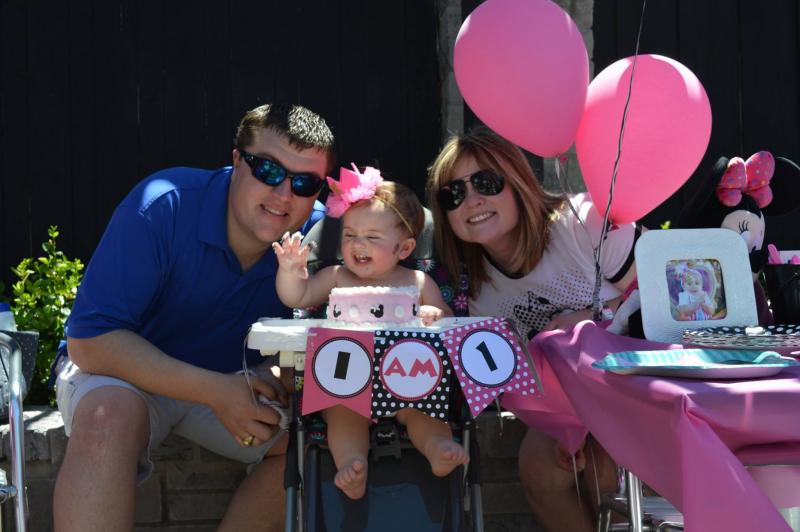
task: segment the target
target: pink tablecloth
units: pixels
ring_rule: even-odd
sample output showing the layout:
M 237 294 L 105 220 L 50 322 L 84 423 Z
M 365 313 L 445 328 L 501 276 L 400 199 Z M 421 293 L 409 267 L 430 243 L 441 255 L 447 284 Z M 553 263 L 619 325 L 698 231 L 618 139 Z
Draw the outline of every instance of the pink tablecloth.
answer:
M 788 531 L 789 527 L 733 453 L 744 446 L 782 442 L 800 442 L 800 369 L 790 368 L 773 377 L 746 381 L 706 381 L 611 374 L 591 367 L 591 363 L 613 352 L 666 348 L 662 344 L 613 335 L 589 322 L 583 322 L 569 332 L 542 332 L 528 345 L 543 382 L 545 396 L 538 400 L 516 395 L 504 399 L 503 405 L 516 413 L 527 423 L 557 438 L 569 449 L 577 450 L 587 431 L 591 432 L 618 463 L 631 470 L 683 512 L 687 531 Z

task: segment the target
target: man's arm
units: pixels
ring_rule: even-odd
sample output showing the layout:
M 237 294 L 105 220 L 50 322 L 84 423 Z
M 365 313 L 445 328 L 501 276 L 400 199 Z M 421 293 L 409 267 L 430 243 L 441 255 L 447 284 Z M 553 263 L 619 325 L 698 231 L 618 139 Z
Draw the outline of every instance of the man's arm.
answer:
M 117 330 L 91 338 L 68 338 L 68 348 L 71 360 L 85 372 L 111 376 L 121 379 L 151 393 L 208 405 L 234 437 L 241 438 L 251 434 L 262 442 L 270 438 L 275 429 L 265 426 L 278 424 L 278 416 L 274 410 L 256 404 L 244 376 L 240 374 L 224 374 L 204 369 L 181 361 L 167 355 L 136 333 L 126 330 Z M 259 378 L 251 377 L 250 382 L 256 394 L 285 402 L 286 395 L 284 389 L 277 390 Z

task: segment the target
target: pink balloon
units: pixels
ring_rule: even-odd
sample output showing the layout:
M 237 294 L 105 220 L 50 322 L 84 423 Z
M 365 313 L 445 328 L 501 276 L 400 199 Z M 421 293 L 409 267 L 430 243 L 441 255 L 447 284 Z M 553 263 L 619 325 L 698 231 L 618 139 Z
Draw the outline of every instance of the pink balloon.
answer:
M 485 124 L 507 139 L 541 156 L 552 156 L 565 152 L 573 143 L 583 108 L 589 79 L 587 51 L 581 35 L 574 23 L 564 11 L 549 0 L 487 0 L 476 8 L 463 23 L 455 42 L 454 67 L 457 83 L 467 104 Z
M 702 84 L 687 67 L 668 57 L 647 54 L 638 57 L 610 215 L 615 223 L 628 223 L 639 219 L 665 200 L 687 180 L 701 161 L 709 142 L 712 121 L 710 103 Z M 633 65 L 633 56 L 616 62 L 604 69 L 589 85 L 585 108 L 577 134 L 576 145 L 578 160 L 586 186 L 602 213 L 608 203 L 609 187 L 617 152 L 619 133 Z

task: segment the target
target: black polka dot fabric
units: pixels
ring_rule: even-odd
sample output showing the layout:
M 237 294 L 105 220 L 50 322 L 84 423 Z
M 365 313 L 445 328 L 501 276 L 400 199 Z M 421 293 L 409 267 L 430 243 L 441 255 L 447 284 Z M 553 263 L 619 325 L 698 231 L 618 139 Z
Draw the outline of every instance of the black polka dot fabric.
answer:
M 371 413 L 373 418 L 391 416 L 403 408 L 414 408 L 430 416 L 443 421 L 447 421 L 451 385 L 452 365 L 439 335 L 435 333 L 416 332 L 399 330 L 378 330 L 375 334 Z

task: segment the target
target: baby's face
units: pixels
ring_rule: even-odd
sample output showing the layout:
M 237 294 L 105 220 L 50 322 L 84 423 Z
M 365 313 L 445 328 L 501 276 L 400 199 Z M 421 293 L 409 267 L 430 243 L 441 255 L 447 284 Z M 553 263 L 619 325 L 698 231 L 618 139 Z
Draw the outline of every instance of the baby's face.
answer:
M 345 265 L 353 273 L 367 282 L 380 282 L 383 277 L 392 272 L 399 261 L 404 258 L 403 245 L 408 236 L 399 226 L 399 218 L 380 201 L 373 201 L 364 205 L 360 205 L 350 208 L 343 217 L 343 228 L 341 250 Z
M 694 293 L 698 293 L 702 291 L 702 282 L 703 281 L 692 275 L 688 275 L 684 282 L 684 288 L 687 292 Z

